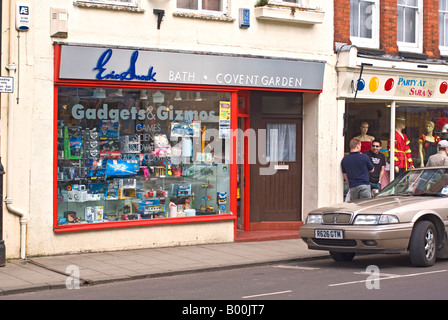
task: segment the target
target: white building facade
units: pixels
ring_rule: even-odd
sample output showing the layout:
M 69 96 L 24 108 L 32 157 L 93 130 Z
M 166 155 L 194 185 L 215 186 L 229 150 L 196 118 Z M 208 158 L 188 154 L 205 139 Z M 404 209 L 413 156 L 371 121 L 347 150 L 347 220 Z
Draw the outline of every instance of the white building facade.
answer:
M 14 78 L 14 92 L 1 94 L 1 151 L 4 168 L 3 237 L 8 258 L 81 252 L 119 250 L 235 241 L 236 231 L 299 227 L 310 209 L 342 200 L 342 182 L 339 166 L 343 150 L 343 105 L 336 103 L 337 85 L 333 44 L 333 4 L 329 1 L 280 2 L 257 8 L 253 0 L 178 1 L 140 0 L 115 1 L 37 1 L 2 1 L 2 76 Z M 18 12 L 28 16 L 20 24 Z

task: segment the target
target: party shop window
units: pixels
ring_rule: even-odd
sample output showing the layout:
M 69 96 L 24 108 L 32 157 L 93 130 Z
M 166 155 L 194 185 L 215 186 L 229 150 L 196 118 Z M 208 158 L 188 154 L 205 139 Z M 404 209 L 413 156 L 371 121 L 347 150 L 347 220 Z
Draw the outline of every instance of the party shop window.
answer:
M 74 87 L 59 87 L 58 92 L 57 148 L 57 224 L 61 226 L 74 224 L 109 223 L 140 220 L 163 219 L 225 214 L 230 214 L 229 194 L 230 189 L 230 94 L 222 92 L 171 91 Z

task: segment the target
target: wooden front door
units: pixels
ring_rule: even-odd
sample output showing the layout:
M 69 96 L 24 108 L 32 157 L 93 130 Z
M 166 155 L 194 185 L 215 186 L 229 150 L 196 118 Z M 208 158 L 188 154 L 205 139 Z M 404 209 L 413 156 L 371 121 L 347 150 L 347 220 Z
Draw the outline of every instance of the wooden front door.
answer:
M 251 126 L 257 133 L 257 155 L 250 167 L 251 182 L 250 193 L 250 222 L 301 221 L 302 176 L 302 94 L 272 93 L 253 93 L 251 97 Z M 261 134 L 260 130 L 266 130 L 266 135 Z

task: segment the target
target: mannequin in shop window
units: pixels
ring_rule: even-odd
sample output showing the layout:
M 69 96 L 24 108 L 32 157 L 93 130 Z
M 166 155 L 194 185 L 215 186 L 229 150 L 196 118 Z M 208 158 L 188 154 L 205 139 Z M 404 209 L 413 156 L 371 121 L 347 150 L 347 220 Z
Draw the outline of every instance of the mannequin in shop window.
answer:
M 410 169 L 414 169 L 413 162 L 411 156 L 410 141 L 406 135 L 406 134 L 402 132 L 406 127 L 405 123 L 405 119 L 401 117 L 396 119 L 395 132 L 395 155 L 394 159 L 395 165 L 395 172 L 400 174 Z
M 433 135 L 433 133 L 435 126 L 434 122 L 430 121 L 425 121 L 425 129 L 426 133 L 420 135 L 418 142 L 419 146 L 420 167 L 424 167 L 427 163 L 430 156 L 437 153 L 438 147 L 437 147 L 439 140 L 440 142 L 440 137 L 436 135 Z
M 369 127 L 369 126 L 368 122 L 364 121 L 363 121 L 360 126 L 360 128 L 361 134 L 355 137 L 357 139 L 361 141 L 361 151 L 359 152 L 363 153 L 367 151 L 371 150 L 371 144 L 375 137 L 368 135 L 367 134 Z

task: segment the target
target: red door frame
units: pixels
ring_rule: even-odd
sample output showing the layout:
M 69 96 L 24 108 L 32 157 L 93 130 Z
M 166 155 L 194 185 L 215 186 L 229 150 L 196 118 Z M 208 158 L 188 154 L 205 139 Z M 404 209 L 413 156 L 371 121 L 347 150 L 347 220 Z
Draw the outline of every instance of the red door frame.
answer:
M 244 178 L 245 180 L 243 185 L 244 189 L 239 191 L 242 192 L 243 206 L 243 231 L 249 231 L 250 223 L 250 181 L 249 158 L 250 160 L 249 147 L 251 142 L 250 140 L 250 136 L 249 134 L 243 143 L 243 150 L 244 154 L 243 165 Z M 238 96 L 243 99 L 244 109 L 239 109 L 238 103 L 236 108 L 238 117 L 239 118 L 243 118 L 244 124 L 244 130 L 250 129 L 250 91 L 242 91 L 242 90 L 238 92 Z M 237 128 L 238 130 L 238 118 L 237 120 Z

